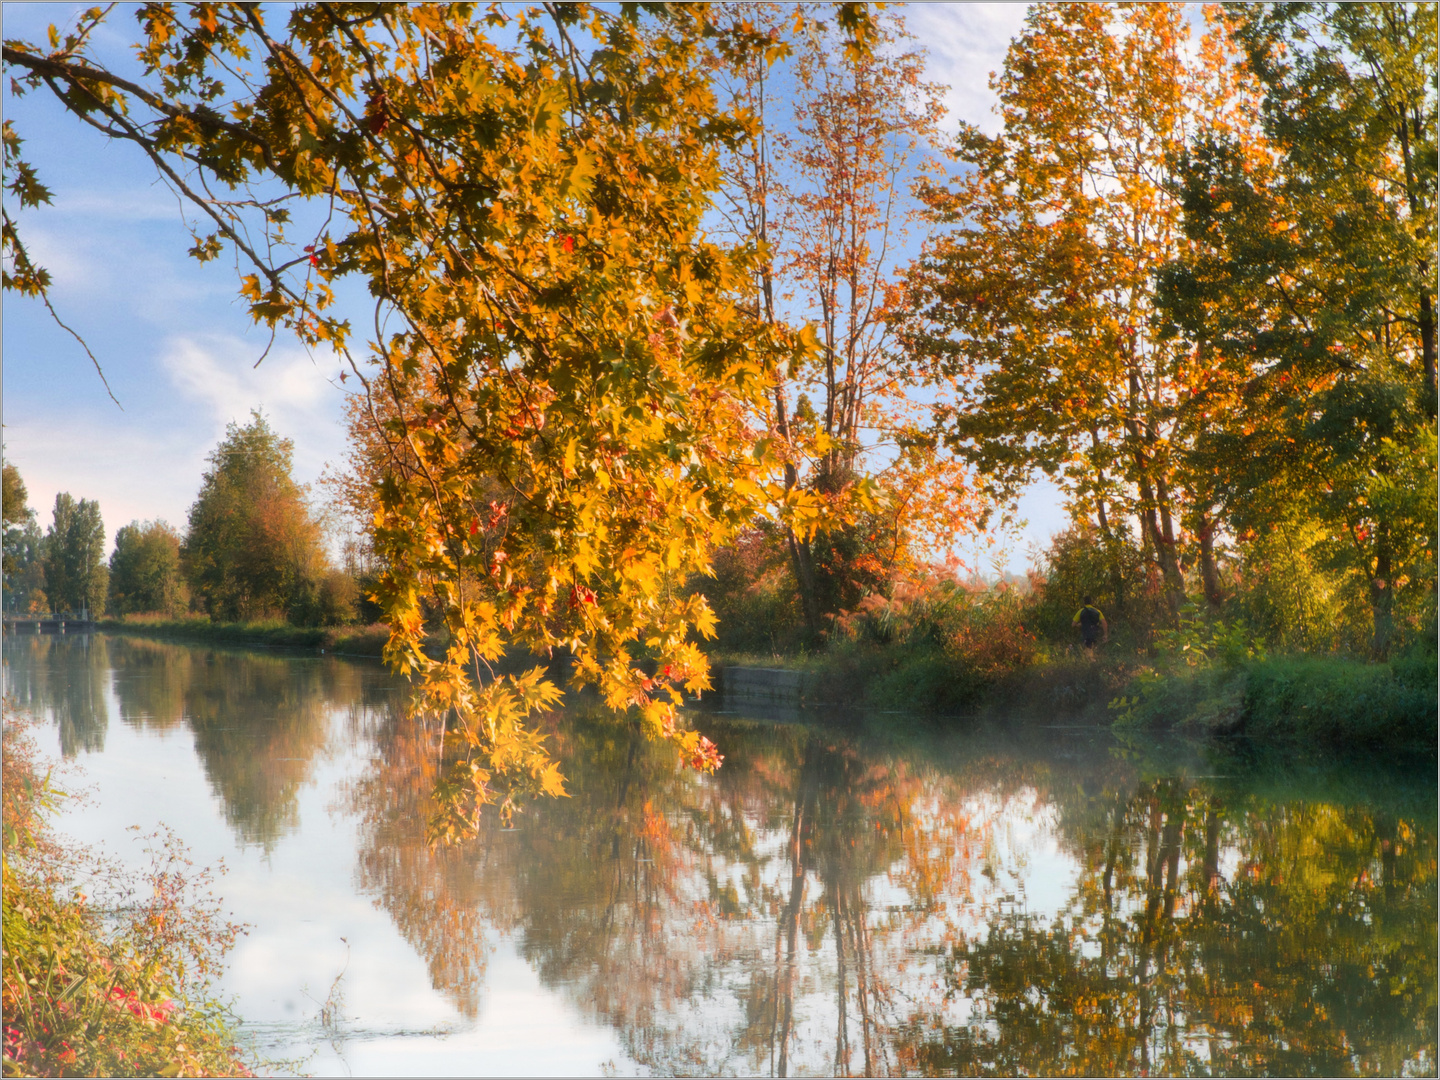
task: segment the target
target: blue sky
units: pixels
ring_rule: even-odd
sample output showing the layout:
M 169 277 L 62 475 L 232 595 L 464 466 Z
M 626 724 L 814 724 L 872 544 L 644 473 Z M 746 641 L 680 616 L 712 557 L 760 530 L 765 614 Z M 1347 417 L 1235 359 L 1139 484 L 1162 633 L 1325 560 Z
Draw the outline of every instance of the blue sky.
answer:
M 263 408 L 275 429 L 294 441 L 296 478 L 309 484 L 344 454 L 340 365 L 330 354 L 309 354 L 283 335 L 257 369 L 269 335 L 253 325 L 237 298 L 234 267 L 223 259 L 202 266 L 184 253 L 192 242 L 177 201 L 134 147 L 113 143 L 70 118 L 43 91 L 15 100 L 6 82 L 0 101 L 26 142 L 23 152 L 55 195 L 53 205 L 20 216 L 22 236 L 34 257 L 53 273 L 52 300 L 61 317 L 83 335 L 100 362 L 123 410 L 110 400 L 88 357 L 35 300 L 5 295 L 0 329 L 5 457 L 20 469 L 43 528 L 58 491 L 98 500 L 109 536 L 132 519 L 163 518 L 182 528 L 210 453 L 230 421 L 245 421 L 253 408 Z M 932 78 L 948 86 L 950 114 L 995 130 L 987 75 L 1001 65 L 1010 38 L 1024 20 L 1024 5 L 958 4 L 906 8 L 909 26 L 928 51 Z M 1027 549 L 1064 525 L 1053 491 L 1041 486 L 1021 502 L 1030 526 L 1012 545 L 1007 568 L 1020 571 L 1029 561 Z M 70 4 L 3 4 L 4 37 L 42 40 L 49 23 L 64 27 L 83 7 Z M 116 62 L 122 62 L 131 17 L 118 9 L 98 47 Z M 357 327 L 368 323 L 368 304 L 351 317 Z M 990 558 L 969 553 L 987 571 Z

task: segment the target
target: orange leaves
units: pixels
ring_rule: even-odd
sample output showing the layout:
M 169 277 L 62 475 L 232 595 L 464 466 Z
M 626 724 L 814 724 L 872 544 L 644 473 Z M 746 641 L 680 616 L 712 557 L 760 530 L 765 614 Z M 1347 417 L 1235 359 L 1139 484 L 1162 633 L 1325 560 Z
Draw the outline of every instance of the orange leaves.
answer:
M 127 97 L 136 139 L 159 154 L 183 153 L 215 192 L 256 180 L 279 190 L 192 199 L 246 265 L 239 289 L 254 319 L 335 346 L 358 374 L 352 495 L 383 567 L 373 590 L 393 633 L 385 654 L 464 735 L 448 745 L 441 815 L 447 839 L 465 835 L 480 807 L 559 789 L 543 745 L 524 719 L 546 705 L 484 667 L 507 650 L 571 651 L 577 672 L 623 709 L 637 702 L 628 653 L 640 644 L 688 686 L 704 686 L 707 668 L 688 637 L 713 633 L 714 615 L 679 587 L 768 500 L 775 461 L 753 454 L 752 418 L 767 414 L 780 363 L 824 352 L 816 335 L 799 340 L 744 308 L 762 257 L 749 247 L 727 248 L 705 239 L 706 214 L 721 180 L 717 157 L 748 124 L 742 110 L 721 108 L 695 56 L 712 30 L 707 9 L 585 10 L 586 50 L 536 9 L 476 13 L 462 6 L 298 7 L 284 34 L 252 33 L 254 11 L 226 4 L 147 10 L 142 51 L 156 81 L 203 97 L 234 61 L 255 74 L 221 118 L 187 112 L 182 124 L 149 98 Z M 349 324 L 320 318 L 334 278 L 349 274 L 377 300 L 372 366 L 347 355 Z M 285 234 L 286 198 L 327 200 L 328 232 L 300 252 Z M 861 421 L 858 404 L 843 428 L 811 443 L 819 455 L 838 453 Z M 798 497 L 791 509 L 799 531 L 808 531 L 827 507 Z M 870 115 L 867 147 L 885 146 L 888 119 Z M 651 715 L 657 732 L 675 731 L 672 701 Z M 846 14 L 852 43 L 873 28 L 867 16 Z M 719 755 L 699 741 L 684 747 L 705 768 Z M 830 135 L 854 136 L 824 119 L 818 96 L 812 119 Z M 762 34 L 744 48 L 775 58 L 775 42 Z M 158 147 L 145 128 L 153 119 L 172 142 Z M 887 71 L 858 52 L 851 62 Z M 845 104 L 837 83 L 826 101 Z
M 719 753 L 718 748 L 706 737 L 702 735 L 698 739 L 695 749 L 691 753 L 687 763 L 691 769 L 702 772 L 713 772 L 723 763 L 723 755 Z

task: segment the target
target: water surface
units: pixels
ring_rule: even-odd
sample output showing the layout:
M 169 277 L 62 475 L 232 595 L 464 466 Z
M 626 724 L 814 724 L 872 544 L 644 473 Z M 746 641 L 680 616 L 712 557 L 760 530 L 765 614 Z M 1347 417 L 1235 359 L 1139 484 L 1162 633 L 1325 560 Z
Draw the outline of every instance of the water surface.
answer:
M 436 743 L 402 715 L 403 684 L 366 662 L 99 636 L 20 636 L 4 642 L 6 693 L 44 718 L 49 751 L 76 761 L 92 799 L 65 812 L 61 829 L 139 865 L 138 834 L 169 824 L 201 863 L 226 862 L 220 889 L 236 919 L 249 923 L 222 984 L 262 1052 L 320 1074 L 1434 1074 L 1436 1027 L 1436 772 L 1379 761 L 1304 762 L 1244 749 L 1226 753 L 1161 740 L 1118 743 L 1107 733 L 1031 722 L 999 727 L 812 714 L 771 721 L 712 709 L 693 717 L 727 757 L 716 776 L 701 777 L 583 701 L 547 724 L 571 797 L 532 806 L 509 831 L 489 824 L 475 843 L 434 851 L 422 842 Z

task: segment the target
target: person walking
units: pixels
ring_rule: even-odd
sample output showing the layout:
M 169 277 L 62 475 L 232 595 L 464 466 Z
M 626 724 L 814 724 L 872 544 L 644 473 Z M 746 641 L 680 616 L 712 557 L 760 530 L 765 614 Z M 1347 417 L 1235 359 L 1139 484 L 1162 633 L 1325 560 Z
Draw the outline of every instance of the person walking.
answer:
M 1095 654 L 1094 650 L 1097 642 L 1108 642 L 1108 625 L 1102 612 L 1094 605 L 1092 596 L 1086 595 L 1083 600 L 1083 605 L 1077 612 L 1072 621 L 1072 626 L 1079 626 L 1087 654 L 1093 661 Z

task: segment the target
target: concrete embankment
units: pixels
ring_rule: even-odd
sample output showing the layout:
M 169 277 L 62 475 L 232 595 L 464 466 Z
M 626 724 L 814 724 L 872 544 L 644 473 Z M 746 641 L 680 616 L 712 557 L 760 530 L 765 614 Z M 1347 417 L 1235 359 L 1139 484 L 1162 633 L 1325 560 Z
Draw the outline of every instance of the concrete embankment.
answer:
M 821 701 L 825 698 L 821 676 L 812 672 L 790 669 L 730 666 L 715 669 L 711 675 L 717 693 L 726 697 L 790 703 Z

